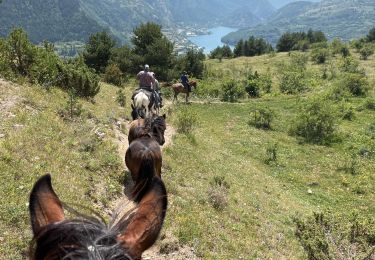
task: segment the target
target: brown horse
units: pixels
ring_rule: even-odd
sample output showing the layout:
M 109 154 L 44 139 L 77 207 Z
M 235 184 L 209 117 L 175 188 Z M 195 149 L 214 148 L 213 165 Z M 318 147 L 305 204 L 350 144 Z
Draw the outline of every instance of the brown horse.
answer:
M 34 236 L 33 241 L 30 247 L 30 259 L 40 260 L 61 259 L 116 259 L 120 260 L 141 259 L 142 253 L 154 244 L 161 230 L 167 208 L 167 196 L 165 186 L 161 179 L 154 177 L 152 170 L 144 166 L 144 170 L 151 170 L 144 173 L 147 180 L 140 192 L 142 195 L 137 198 L 138 205 L 133 215 L 125 214 L 114 226 L 108 226 L 100 220 L 90 217 L 79 216 L 76 220 L 66 220 L 64 214 L 62 204 L 52 187 L 50 174 L 42 177 L 35 183 L 30 196 L 29 206 L 32 228 Z
M 166 116 L 165 114 L 162 116 L 154 116 L 150 118 L 149 117 L 145 119 L 141 118 L 134 120 L 130 123 L 130 126 L 128 136 L 128 140 L 129 144 L 134 140 L 139 137 L 143 135 L 148 135 L 149 132 L 153 138 L 162 146 L 165 142 L 164 134 L 166 129 L 166 124 L 165 122 Z
M 188 103 L 188 99 L 190 94 L 187 89 L 187 87 L 186 89 L 182 83 L 176 83 L 171 86 L 174 92 L 174 96 L 173 103 L 175 100 L 178 101 L 177 97 L 179 93 L 186 93 L 185 102 Z M 189 83 L 191 87 L 197 88 L 197 82 L 195 81 L 190 81 Z

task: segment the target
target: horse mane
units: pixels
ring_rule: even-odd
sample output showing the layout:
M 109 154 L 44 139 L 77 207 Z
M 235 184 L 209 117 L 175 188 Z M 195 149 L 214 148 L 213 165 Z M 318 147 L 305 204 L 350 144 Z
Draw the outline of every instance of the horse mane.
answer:
M 126 252 L 124 248 L 118 240 L 117 242 L 117 237 L 120 231 L 115 228 L 110 228 L 101 220 L 91 217 L 81 215 L 79 218 L 72 220 L 66 220 L 61 222 L 48 225 L 40 232 L 36 234 L 30 245 L 30 259 L 87 259 L 91 260 L 104 259 L 108 259 L 127 260 L 132 258 Z
M 76 219 L 63 221 L 47 225 L 39 232 L 34 237 L 30 244 L 29 253 L 29 258 L 34 260 L 45 259 L 63 259 L 74 260 L 78 259 L 97 260 L 99 259 L 128 260 L 134 259 L 128 254 L 126 247 L 118 238 L 134 217 L 137 211 L 133 209 L 123 215 L 120 220 L 115 222 L 116 213 L 110 223 L 116 223 L 109 225 L 102 219 L 81 214 L 69 207 L 65 205 L 65 208 L 77 215 Z M 157 177 L 152 177 L 142 188 L 138 197 L 139 203 L 142 204 L 142 197 L 152 191 L 156 192 L 157 198 L 155 202 L 147 202 L 151 207 L 155 207 L 161 199 L 162 212 L 160 218 L 162 223 L 165 217 L 167 208 L 167 194 L 165 186 L 161 179 Z

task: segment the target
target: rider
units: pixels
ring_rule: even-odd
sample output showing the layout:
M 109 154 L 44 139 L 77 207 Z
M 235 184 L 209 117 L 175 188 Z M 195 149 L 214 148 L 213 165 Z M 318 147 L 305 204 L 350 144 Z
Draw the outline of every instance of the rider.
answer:
M 156 104 L 160 104 L 159 97 L 158 93 L 155 91 L 156 81 L 155 77 L 153 72 L 150 72 L 150 68 L 147 64 L 144 66 L 144 70 L 139 72 L 137 75 L 137 79 L 139 80 L 139 88 L 151 92 Z
M 163 107 L 162 102 L 162 98 L 161 94 L 162 94 L 160 91 L 160 85 L 158 80 L 157 80 L 154 72 L 152 72 L 153 75 L 155 79 L 155 84 L 153 88 L 156 94 L 157 94 L 156 97 L 158 100 L 158 105 L 161 109 Z
M 184 71 L 181 76 L 180 78 L 181 82 L 186 89 L 187 87 L 188 92 L 191 92 L 191 85 L 190 87 L 188 76 L 186 71 Z

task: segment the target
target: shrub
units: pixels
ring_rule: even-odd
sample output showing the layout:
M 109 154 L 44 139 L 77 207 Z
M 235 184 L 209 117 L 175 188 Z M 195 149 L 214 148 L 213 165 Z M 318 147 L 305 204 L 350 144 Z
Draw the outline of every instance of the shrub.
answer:
M 224 83 L 222 88 L 223 90 L 222 97 L 222 101 L 231 102 L 237 102 L 239 98 L 241 98 L 244 96 L 245 92 L 245 91 L 241 85 L 235 81 L 234 80 L 230 80 Z
M 375 110 L 375 98 L 368 98 L 365 103 L 365 105 L 366 109 L 373 110 Z
M 305 82 L 305 76 L 304 71 L 296 70 L 289 70 L 286 68 L 285 70 L 281 71 L 280 86 L 280 91 L 287 94 L 294 94 L 299 93 L 305 90 L 306 89 Z
M 50 87 L 58 85 L 60 78 L 58 67 L 60 65 L 61 67 L 62 62 L 59 57 L 55 53 L 53 44 L 45 42 L 44 47 L 40 48 L 36 48 L 35 53 L 35 60 L 30 69 L 30 78 L 32 82 L 38 83 L 42 85 L 46 88 L 50 88 Z
M 311 51 L 311 57 L 312 61 L 316 63 L 317 64 L 321 64 L 325 63 L 329 56 L 329 53 L 328 49 L 322 48 L 316 48 Z
M 341 81 L 342 86 L 349 91 L 352 95 L 357 96 L 366 96 L 367 93 L 369 89 L 369 84 L 367 79 L 364 75 L 357 73 L 346 73 Z
M 117 64 L 109 64 L 106 68 L 105 70 L 104 79 L 106 82 L 117 86 L 121 86 L 123 82 L 123 74 Z
M 21 29 L 14 29 L 9 35 L 7 39 L 6 48 L 6 58 L 9 62 L 10 66 L 14 72 L 23 76 L 28 76 L 30 72 L 30 69 L 35 59 L 36 52 L 34 47 L 30 42 L 26 33 Z
M 250 97 L 259 97 L 260 95 L 260 78 L 257 72 L 255 70 L 255 73 L 249 75 L 246 87 L 245 86 L 245 91 L 247 92 Z
M 249 122 L 249 125 L 254 126 L 257 128 L 266 129 L 271 129 L 271 125 L 274 115 L 273 111 L 269 109 L 265 108 L 266 109 L 256 109 L 252 112 L 251 119 Z
M 265 92 L 266 93 L 270 93 L 272 89 L 272 78 L 270 73 L 269 70 L 268 70 L 266 74 L 264 74 L 260 75 L 260 84 L 261 90 Z
M 212 182 L 208 192 L 209 197 L 209 201 L 213 207 L 217 210 L 223 210 L 228 204 L 228 200 L 227 196 L 230 185 L 225 181 L 225 177 L 221 176 L 215 176 Z
M 341 115 L 342 119 L 351 121 L 352 120 L 353 120 L 355 116 L 354 109 L 353 107 L 345 102 L 342 102 L 339 107 L 339 111 Z
M 74 89 L 76 95 L 83 97 L 92 97 L 96 95 L 100 90 L 99 81 L 99 77 L 91 70 L 85 65 L 82 59 L 76 59 L 78 60 L 71 61 L 62 65 L 59 65 L 58 68 L 60 75 L 60 84 L 63 88 L 68 89 Z
M 293 125 L 291 129 L 291 133 L 301 137 L 307 142 L 315 143 L 320 144 L 327 144 L 331 143 L 336 135 L 336 120 L 334 115 L 332 106 L 325 101 L 316 100 L 305 105 L 297 116 L 296 120 Z
M 177 118 L 176 116 L 177 124 L 177 131 L 184 134 L 188 134 L 192 132 L 197 125 L 198 121 L 197 115 L 190 109 L 186 107 L 180 107 L 179 111 L 177 113 Z
M 119 89 L 116 94 L 117 94 L 116 99 L 116 100 L 121 107 L 125 107 L 126 103 L 126 98 L 124 93 L 122 89 Z
M 371 259 L 374 255 L 373 247 L 375 242 L 375 230 L 374 219 L 370 217 L 361 216 L 355 213 L 344 215 L 334 215 L 328 211 L 324 213 L 314 213 L 312 216 L 305 220 L 299 218 L 295 218 L 296 228 L 296 235 L 307 253 L 309 259 Z M 354 250 L 347 250 L 350 248 L 356 249 Z
M 356 73 L 364 74 L 363 70 L 360 69 L 359 65 L 359 61 L 350 56 L 349 56 L 341 59 L 339 63 L 339 69 L 341 72 Z
M 273 162 L 277 162 L 277 154 L 278 146 L 275 142 L 274 144 L 268 144 L 266 147 L 266 154 L 265 163 L 267 164 L 271 164 Z
M 373 46 L 369 44 L 365 44 L 360 50 L 359 52 L 361 56 L 361 57 L 363 60 L 367 60 L 368 58 L 369 57 L 374 54 L 374 50 Z
M 74 89 L 70 89 L 68 92 L 68 97 L 67 102 L 64 108 L 59 110 L 58 109 L 58 114 L 65 119 L 69 119 L 73 121 L 74 117 L 79 117 L 82 113 L 82 105 L 78 102 L 78 98 L 77 97 L 76 92 Z

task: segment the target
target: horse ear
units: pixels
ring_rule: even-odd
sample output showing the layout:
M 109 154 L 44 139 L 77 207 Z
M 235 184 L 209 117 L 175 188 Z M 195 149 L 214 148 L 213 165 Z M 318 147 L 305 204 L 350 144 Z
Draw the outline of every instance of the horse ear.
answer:
M 167 208 L 167 196 L 164 184 L 158 177 L 154 177 L 151 190 L 147 193 L 144 196 L 139 203 L 137 211 L 128 220 L 119 222 L 127 222 L 120 225 L 121 234 L 118 237 L 118 241 L 123 244 L 129 255 L 135 259 L 141 259 L 142 253 L 153 245 L 157 239 L 163 224 Z
M 29 204 L 30 217 L 31 221 L 32 228 L 34 235 L 36 234 L 45 226 L 52 223 L 57 222 L 64 220 L 64 214 L 61 202 L 55 193 L 52 187 L 51 182 L 51 176 L 48 174 L 43 176 L 35 183 L 30 195 Z
M 162 116 L 165 120 L 166 118 L 166 114 L 163 114 Z

